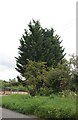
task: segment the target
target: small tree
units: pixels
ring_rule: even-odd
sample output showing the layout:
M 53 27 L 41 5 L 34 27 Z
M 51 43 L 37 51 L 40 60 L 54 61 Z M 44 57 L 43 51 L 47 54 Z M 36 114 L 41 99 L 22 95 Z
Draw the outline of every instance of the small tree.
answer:
M 30 90 L 30 94 L 34 94 L 33 95 L 37 94 L 40 90 L 41 87 L 45 86 L 45 84 L 47 72 L 48 68 L 47 70 L 46 62 L 35 62 L 31 60 L 29 60 L 27 65 L 25 67 L 25 71 L 24 75 L 26 79 L 26 84 Z

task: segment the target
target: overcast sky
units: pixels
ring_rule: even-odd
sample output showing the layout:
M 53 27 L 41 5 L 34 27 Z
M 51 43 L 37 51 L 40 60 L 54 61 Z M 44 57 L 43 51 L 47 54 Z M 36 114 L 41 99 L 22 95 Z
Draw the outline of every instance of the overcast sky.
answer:
M 15 70 L 15 66 L 16 62 L 14 57 L 17 56 L 18 56 L 18 52 L 19 40 L 24 32 L 24 29 L 26 29 L 28 24 L 32 18 L 36 20 L 40 20 L 41 26 L 44 28 L 49 28 L 53 27 L 57 34 L 61 36 L 61 39 L 59 40 L 63 40 L 62 44 L 64 47 L 67 54 L 67 58 L 69 54 L 76 53 L 76 1 L 78 0 L 0 0 L 0 79 L 7 80 L 9 80 L 9 78 L 13 79 L 15 77 L 20 74 Z

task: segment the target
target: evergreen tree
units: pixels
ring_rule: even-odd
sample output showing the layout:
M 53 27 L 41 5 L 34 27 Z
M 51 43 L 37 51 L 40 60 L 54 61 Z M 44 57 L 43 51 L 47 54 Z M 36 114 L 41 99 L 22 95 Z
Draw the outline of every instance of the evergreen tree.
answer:
M 25 72 L 24 68 L 24 65 L 28 64 L 27 63 L 27 59 L 37 62 L 39 61 L 43 62 L 47 62 L 47 66 L 49 66 L 56 67 L 57 65 L 64 57 L 65 56 L 63 47 L 61 46 L 60 45 L 62 41 L 59 41 L 60 37 L 58 35 L 54 35 L 54 31 L 53 28 L 49 29 L 43 29 L 41 26 L 39 21 L 32 20 L 34 21 L 28 24 L 29 30 L 28 32 L 25 28 L 25 33 L 23 34 L 21 39 L 20 40 L 20 45 L 18 49 L 19 50 L 19 54 L 17 58 L 16 56 L 16 70 L 21 73 L 22 76 L 24 76 L 24 72 Z

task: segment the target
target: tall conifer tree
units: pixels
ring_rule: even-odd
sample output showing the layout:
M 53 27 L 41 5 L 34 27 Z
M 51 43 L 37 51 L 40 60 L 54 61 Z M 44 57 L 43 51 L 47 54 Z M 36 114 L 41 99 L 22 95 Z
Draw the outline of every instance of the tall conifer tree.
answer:
M 26 28 L 25 31 L 25 32 L 22 36 L 20 40 L 20 45 L 18 49 L 19 50 L 18 57 L 16 57 L 16 70 L 21 73 L 21 74 L 24 78 L 24 71 L 25 73 L 24 67 L 27 63 L 27 59 L 38 62 L 39 61 L 43 62 L 47 62 L 47 66 L 49 66 L 56 67 L 59 62 L 63 59 L 65 55 L 64 52 L 64 48 L 60 45 L 62 41 L 58 40 L 61 38 L 57 35 L 54 35 L 54 31 L 53 28 L 49 29 L 43 29 L 41 26 L 39 21 L 36 21 L 34 20 L 28 24 L 29 30 L 28 32 Z

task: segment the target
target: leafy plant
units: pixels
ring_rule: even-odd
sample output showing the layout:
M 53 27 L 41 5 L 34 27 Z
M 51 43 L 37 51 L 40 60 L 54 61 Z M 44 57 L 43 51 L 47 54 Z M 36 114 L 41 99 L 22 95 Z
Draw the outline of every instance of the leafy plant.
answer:
M 48 68 L 47 69 L 46 62 L 36 62 L 29 60 L 27 65 L 25 67 L 25 71 L 24 75 L 26 79 L 26 84 L 29 90 L 30 94 L 34 95 L 38 93 L 39 93 L 40 89 L 40 88 L 45 86 L 46 77 Z
M 48 97 L 49 96 L 45 97 L 47 96 L 37 96 L 33 97 L 30 95 L 24 95 L 14 94 L 16 95 L 4 96 L 2 98 L 2 106 L 6 108 L 14 110 L 20 112 L 24 114 L 29 114 L 37 116 L 43 118 L 51 118 L 52 120 L 53 116 L 55 118 L 71 118 L 71 119 L 76 117 L 77 116 L 76 113 L 76 97 L 73 97 L 73 98 L 70 96 L 65 97 L 61 97 L 56 95 L 55 94 Z

